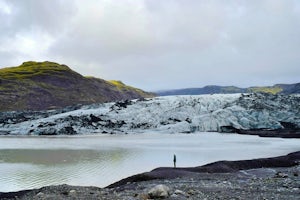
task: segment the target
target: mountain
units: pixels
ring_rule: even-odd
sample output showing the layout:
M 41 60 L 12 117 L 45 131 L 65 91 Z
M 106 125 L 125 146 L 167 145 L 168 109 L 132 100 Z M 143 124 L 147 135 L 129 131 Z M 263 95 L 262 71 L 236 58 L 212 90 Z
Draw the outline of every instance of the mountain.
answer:
M 0 113 L 0 134 L 48 135 L 65 134 L 111 133 L 138 133 L 145 132 L 178 133 L 207 132 L 239 132 L 236 130 L 279 130 L 288 129 L 292 134 L 288 131 L 289 136 L 297 133 L 299 138 L 300 118 L 300 111 L 299 107 L 300 95 L 275 95 L 264 93 L 252 93 L 248 94 L 225 94 L 205 95 L 156 97 L 155 98 L 116 102 L 101 104 L 88 105 L 77 109 L 64 112 L 42 111 L 34 113 L 26 112 L 4 112 Z
M 262 92 L 274 94 L 300 94 L 300 83 L 295 83 L 297 84 L 277 84 L 273 86 L 261 87 L 257 87 L 241 88 L 233 86 L 215 86 L 217 85 L 206 86 L 202 88 L 193 88 L 179 89 L 169 90 L 159 91 L 155 93 L 160 96 L 181 95 L 190 95 L 211 94 L 224 94 L 245 93 L 251 93 Z
M 227 86 L 229 87 L 223 86 L 218 86 L 213 85 L 209 86 L 206 86 L 202 88 L 193 88 L 179 89 L 169 90 L 159 91 L 155 93 L 160 96 L 180 95 L 191 95 L 210 94 L 226 94 L 239 93 L 243 93 L 247 91 L 247 89 L 235 87 L 236 86 Z
M 101 102 L 117 101 L 127 99 L 132 99 L 155 96 L 154 95 L 133 87 L 128 86 L 119 81 L 107 81 L 102 79 L 91 77 L 85 77 L 70 69 L 68 66 L 46 61 L 47 62 L 38 62 L 31 61 L 25 62 L 21 66 L 4 68 L 0 69 L 0 111 L 19 110 L 41 110 L 62 108 L 68 106 L 80 104 L 89 104 Z
M 283 90 L 279 93 L 286 94 L 300 94 L 300 83 L 295 83 L 297 84 L 278 84 L 273 87 L 278 87 L 282 89 Z

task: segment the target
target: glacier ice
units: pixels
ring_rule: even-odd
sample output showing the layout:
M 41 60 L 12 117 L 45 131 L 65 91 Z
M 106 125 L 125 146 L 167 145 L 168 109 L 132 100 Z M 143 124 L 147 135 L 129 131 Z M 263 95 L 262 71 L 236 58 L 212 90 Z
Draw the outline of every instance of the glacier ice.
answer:
M 148 99 L 90 105 L 66 112 L 36 116 L 32 115 L 23 120 L 19 120 L 7 118 L 3 112 L 0 122 L 0 133 L 11 134 L 47 135 L 66 134 L 114 133 L 137 133 L 149 131 L 153 132 L 176 133 L 183 133 L 216 131 L 220 131 L 221 126 L 229 126 L 238 129 L 276 129 L 283 128 L 282 122 L 290 123 L 300 128 L 300 96 L 294 95 L 275 95 L 259 93 L 252 94 L 221 94 L 189 96 L 171 96 L 159 97 Z

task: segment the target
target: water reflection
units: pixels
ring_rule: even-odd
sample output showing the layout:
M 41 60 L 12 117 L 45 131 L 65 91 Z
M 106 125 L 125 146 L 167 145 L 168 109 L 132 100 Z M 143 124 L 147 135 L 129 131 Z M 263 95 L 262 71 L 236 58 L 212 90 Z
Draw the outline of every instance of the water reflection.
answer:
M 160 166 L 173 166 L 173 154 L 177 154 L 177 163 L 179 167 L 190 166 L 197 166 L 219 160 L 228 160 L 247 159 L 280 155 L 299 150 L 299 139 L 260 138 L 255 136 L 227 135 L 223 135 L 215 133 L 187 134 L 157 134 L 107 135 L 63 137 L 0 137 L 0 191 L 14 191 L 39 187 L 56 184 L 65 184 L 103 187 L 128 176 L 153 169 Z
M 81 150 L 63 149 L 2 149 L 0 152 L 0 159 L 1 157 L 0 163 L 25 163 L 23 164 L 29 163 L 35 165 L 47 165 L 47 166 L 51 165 L 55 166 L 56 165 L 66 165 L 82 163 L 96 162 L 100 164 L 103 162 L 119 162 L 123 159 L 128 156 L 128 151 L 125 149 L 117 149 L 97 151 L 98 150 L 89 150 L 85 149 Z
M 123 177 L 122 176 L 121 172 L 125 170 L 123 168 L 125 160 L 132 159 L 140 153 L 138 152 L 130 152 L 126 149 L 96 150 L 79 149 L 75 150 L 65 149 L 5 149 L 0 151 L 0 170 L 1 174 L 0 181 L 0 191 L 12 191 L 31 188 L 40 187 L 47 185 L 60 184 L 66 183 L 76 185 L 95 185 L 102 186 L 107 185 L 116 180 L 115 176 Z M 112 172 L 114 168 L 114 175 L 110 176 Z

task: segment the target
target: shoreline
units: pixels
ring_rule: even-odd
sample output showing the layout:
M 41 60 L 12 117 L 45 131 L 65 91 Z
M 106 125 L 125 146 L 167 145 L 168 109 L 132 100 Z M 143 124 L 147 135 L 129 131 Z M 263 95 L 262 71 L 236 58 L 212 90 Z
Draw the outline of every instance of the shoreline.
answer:
M 220 127 L 220 133 L 233 133 L 243 135 L 255 135 L 261 137 L 265 137 L 284 138 L 293 138 L 297 139 L 300 138 L 300 128 L 294 127 L 285 128 L 277 129 L 263 129 L 265 128 L 259 129 L 247 129 L 249 130 L 243 129 L 237 129 L 231 126 L 224 126 Z
M 237 130 L 237 134 L 246 135 L 256 135 L 260 137 L 266 137 L 283 138 L 296 138 L 294 139 L 300 138 L 300 129 L 296 128 L 298 129 L 283 129 L 265 130 L 256 130 L 258 129 L 250 130 Z
M 0 199 L 77 199 L 147 199 L 147 191 L 152 187 L 158 184 L 163 184 L 169 187 L 171 191 L 167 199 L 196 199 L 206 197 L 213 199 L 241 196 L 241 199 L 250 198 L 250 195 L 269 198 L 273 195 L 277 195 L 279 199 L 290 199 L 294 194 L 294 200 L 300 193 L 300 151 L 285 155 L 269 158 L 264 158 L 248 160 L 230 161 L 219 161 L 205 165 L 196 167 L 176 168 L 169 168 L 165 167 L 157 168 L 151 171 L 128 177 L 112 184 L 104 188 L 77 186 L 62 185 L 54 186 L 48 186 L 36 189 L 13 192 L 0 193 Z M 257 186 L 254 191 L 248 189 L 250 183 Z M 192 188 L 202 188 L 200 192 Z M 233 187 L 227 188 L 227 183 Z M 281 186 L 283 183 L 286 187 Z M 179 190 L 183 193 L 179 192 L 175 190 Z
M 181 178 L 179 177 L 190 175 L 190 173 L 233 173 L 242 170 L 247 170 L 261 168 L 293 167 L 300 163 L 300 150 L 286 155 L 268 158 L 262 158 L 246 160 L 230 161 L 219 161 L 207 164 L 202 166 L 192 167 L 175 168 L 169 167 L 161 167 L 154 169 L 151 171 L 138 174 L 131 176 L 116 182 L 106 187 L 109 188 L 120 187 L 127 184 L 129 182 L 138 182 L 151 180 L 158 179 L 164 179 Z

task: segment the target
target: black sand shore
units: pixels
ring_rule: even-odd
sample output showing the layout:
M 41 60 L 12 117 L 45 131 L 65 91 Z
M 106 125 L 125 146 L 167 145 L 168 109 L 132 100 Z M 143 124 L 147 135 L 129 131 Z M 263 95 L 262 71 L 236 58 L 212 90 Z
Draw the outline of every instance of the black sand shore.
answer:
M 53 186 L 48 186 L 38 189 L 6 193 L 0 193 L 0 199 L 102 199 L 121 199 L 125 200 L 134 199 L 155 199 L 151 192 L 149 192 L 152 188 L 161 184 L 167 188 L 165 199 L 300 199 L 300 151 L 283 156 L 250 160 L 232 161 L 220 161 L 202 166 L 198 167 L 184 168 L 158 168 L 151 171 L 135 175 L 119 181 L 105 188 L 74 186 L 65 185 Z

